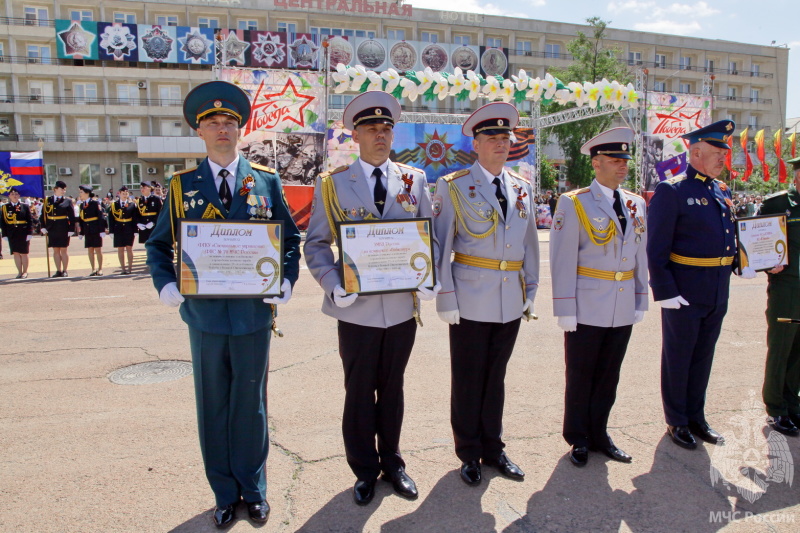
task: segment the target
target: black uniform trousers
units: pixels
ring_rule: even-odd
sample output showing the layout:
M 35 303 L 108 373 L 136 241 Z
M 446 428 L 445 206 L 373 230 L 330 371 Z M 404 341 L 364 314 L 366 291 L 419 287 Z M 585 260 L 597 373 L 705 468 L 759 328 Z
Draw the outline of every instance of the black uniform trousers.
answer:
M 777 318 L 798 318 L 798 302 L 800 302 L 800 288 L 795 280 L 786 284 L 779 280 L 775 280 L 776 275 L 770 279 L 767 291 L 768 295 L 766 312 L 767 324 L 767 355 L 765 367 L 765 376 L 762 393 L 768 416 L 800 415 L 800 352 L 800 324 L 777 323 Z
M 342 424 L 342 429 L 347 460 L 351 469 L 359 480 L 370 481 L 375 480 L 382 470 L 388 472 L 398 467 L 405 467 L 399 448 L 400 437 L 404 412 L 404 396 L 403 392 L 404 374 L 415 341 L 416 325 L 414 318 L 387 328 L 379 328 L 338 321 L 339 349 L 344 371 L 345 385 L 345 400 Z
M 485 459 L 496 460 L 503 452 L 505 445 L 502 440 L 502 420 L 505 394 L 504 383 L 506 368 L 515 344 L 521 320 L 517 319 L 506 323 L 479 322 L 461 318 L 459 324 L 449 326 L 451 361 L 451 423 L 454 435 L 456 455 L 463 462 Z
M 719 337 L 723 320 L 727 310 L 727 301 L 719 305 L 711 305 L 693 304 L 676 309 L 662 309 L 662 359 L 661 378 L 662 400 L 667 424 L 675 426 L 687 425 L 689 421 L 701 423 L 705 422 L 704 406 L 706 390 L 709 380 L 716 343 Z
M 632 325 L 617 327 L 598 327 L 579 323 L 575 332 L 565 332 L 565 351 L 566 373 L 565 406 L 563 429 L 563 436 L 569 445 L 607 447 L 612 444 L 607 432 L 608 417 L 615 401 L 621 366 L 632 331 Z

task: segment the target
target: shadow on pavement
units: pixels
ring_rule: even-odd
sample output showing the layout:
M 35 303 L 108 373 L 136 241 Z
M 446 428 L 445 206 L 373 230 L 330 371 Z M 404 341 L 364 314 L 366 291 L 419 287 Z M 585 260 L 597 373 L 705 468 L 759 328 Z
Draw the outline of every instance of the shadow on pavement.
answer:
M 329 532 L 360 532 L 364 530 L 364 526 L 371 516 L 379 507 L 384 498 L 393 494 L 391 486 L 378 480 L 375 490 L 375 498 L 367 505 L 362 507 L 354 503 L 352 489 L 348 489 L 338 494 L 304 523 L 296 532 L 301 533 L 314 533 L 322 531 Z

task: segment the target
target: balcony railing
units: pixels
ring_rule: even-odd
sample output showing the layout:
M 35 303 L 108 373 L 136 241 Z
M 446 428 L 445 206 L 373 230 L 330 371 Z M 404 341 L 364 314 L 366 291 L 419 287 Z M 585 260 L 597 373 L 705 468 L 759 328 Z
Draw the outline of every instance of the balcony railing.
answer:
M 34 95 L 0 95 L 0 104 L 5 103 L 57 104 L 62 105 L 116 105 L 139 106 L 161 106 L 165 107 L 174 106 L 182 106 L 183 101 L 179 99 L 129 98 L 105 98 L 83 97 L 66 97 Z
M 210 70 L 214 65 L 198 65 L 183 63 L 130 62 L 126 61 L 79 60 L 53 57 L 45 57 L 47 58 L 36 57 L 0 55 L 0 63 L 26 64 L 35 65 L 76 66 L 93 66 L 109 68 L 165 69 L 182 70 Z
M 732 101 L 746 103 L 772 104 L 772 99 L 756 98 L 736 96 L 722 95 L 715 95 L 715 98 L 720 101 Z
M 0 17 L 0 25 L 13 25 L 32 26 L 51 27 L 55 27 L 55 20 L 51 19 L 32 19 L 22 18 L 4 17 Z
M 36 142 L 40 141 L 49 142 L 110 142 L 130 143 L 135 142 L 137 138 L 144 135 L 131 136 L 109 135 L 72 135 L 50 134 L 10 134 L 8 135 L 0 135 L 0 142 Z M 162 135 L 158 137 L 169 137 Z M 184 134 L 178 137 L 185 137 Z
M 556 53 L 543 51 L 526 51 L 513 49 L 509 49 L 509 55 L 513 55 L 531 57 L 546 58 L 557 59 L 572 60 L 573 56 L 569 54 Z
M 683 70 L 716 74 L 724 74 L 744 76 L 749 77 L 771 78 L 775 77 L 772 73 L 768 73 L 749 71 L 741 69 L 726 69 L 715 67 L 710 67 L 657 62 L 649 61 L 641 61 L 642 66 L 670 70 Z

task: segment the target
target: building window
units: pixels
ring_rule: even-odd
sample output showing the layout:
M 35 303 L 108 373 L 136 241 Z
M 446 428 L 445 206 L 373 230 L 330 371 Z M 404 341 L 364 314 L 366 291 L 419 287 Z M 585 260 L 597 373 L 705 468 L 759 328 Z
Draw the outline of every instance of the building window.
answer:
M 522 40 L 516 40 L 516 49 L 518 54 L 531 55 L 532 45 L 531 41 Z
M 752 114 L 749 118 L 748 125 L 751 129 L 757 129 L 758 127 L 758 120 L 757 116 L 753 115 Z
M 129 85 L 121 84 L 116 86 L 117 96 L 118 100 L 122 103 L 138 103 L 139 95 L 139 90 L 137 85 Z
M 682 93 L 691 93 L 691 84 L 689 83 L 680 83 L 679 86 L 679 92 Z
M 655 82 L 654 83 L 654 91 L 657 92 L 666 92 L 666 82 L 662 81 L 661 82 L 657 81 Z
M 58 179 L 57 168 L 57 164 L 44 164 L 45 178 L 45 186 L 47 190 L 52 190 L 55 184 Z
M 666 55 L 664 54 L 656 54 L 655 57 L 655 67 L 658 68 L 662 68 L 662 69 L 666 68 Z
M 96 83 L 73 83 L 73 95 L 75 103 L 81 104 L 84 103 L 97 101 L 97 87 Z
M 93 188 L 101 186 L 100 168 L 100 164 L 79 164 L 80 184 L 89 186 Z
M 52 82 L 35 80 L 29 80 L 28 85 L 29 97 L 31 101 L 42 101 L 46 97 L 52 97 L 53 93 L 53 89 Z
M 705 72 L 714 72 L 715 66 L 715 61 L 713 60 L 705 60 Z
M 736 88 L 734 87 L 728 87 L 727 92 L 728 101 L 729 100 L 736 100 L 737 92 Z
M 738 120 L 737 115 L 734 113 L 728 113 L 727 115 L 727 119 L 733 121 L 733 122 L 737 122 Z
M 734 75 L 738 74 L 737 62 L 733 61 L 728 63 L 728 67 L 730 74 Z
M 293 34 L 297 32 L 296 26 L 297 27 L 296 23 L 284 22 L 277 22 L 277 32 L 284 32 Z
M 404 29 L 388 29 L 387 32 L 387 38 L 390 40 L 405 40 L 406 38 Z
M 559 44 L 545 44 L 545 58 L 560 58 L 561 53 Z
M 142 176 L 142 163 L 121 163 L 122 184 L 131 189 L 140 189 L 140 185 L 143 179 Z
M 487 37 L 486 42 L 486 47 L 501 48 L 502 46 L 502 40 L 501 38 L 497 38 Z
M 25 7 L 24 9 L 25 25 L 34 25 L 47 26 L 48 16 L 48 8 L 30 7 Z
M 455 35 L 454 34 L 453 39 L 454 44 L 463 46 L 467 46 L 470 45 L 470 36 L 468 35 Z
M 341 95 L 331 94 L 329 97 L 329 107 L 336 109 L 344 109 L 352 100 L 355 96 L 353 95 Z
M 118 122 L 119 130 L 119 136 L 130 139 L 130 141 L 133 141 L 135 137 L 141 136 L 141 122 L 137 119 L 128 119 Z
M 175 137 L 182 136 L 182 124 L 181 120 L 174 118 L 170 119 L 162 119 L 160 122 L 160 134 L 163 136 Z
M 136 18 L 135 14 L 129 13 L 115 12 L 114 15 L 114 19 L 113 19 L 115 23 L 128 24 L 136 24 Z
M 37 119 L 31 119 L 31 133 L 37 138 L 48 140 L 54 140 L 55 132 L 55 121 L 51 118 L 39 118 Z
M 325 37 L 333 35 L 342 36 L 350 36 L 374 39 L 376 35 L 374 31 L 344 29 L 340 28 L 320 27 L 314 27 L 312 26 L 309 33 Z
M 161 105 L 163 106 L 180 105 L 181 101 L 181 90 L 180 86 L 170 85 L 163 85 L 159 87 L 159 97 L 161 100 Z
M 27 45 L 27 53 L 28 63 L 41 63 L 50 64 L 50 48 L 47 46 L 31 45 Z
M 641 52 L 629 52 L 628 55 L 628 64 L 631 65 L 642 65 L 642 56 Z
M 203 17 L 198 17 L 198 28 L 219 28 L 219 19 L 215 18 Z
M 160 15 L 156 17 L 156 25 L 163 26 L 178 26 L 178 16 L 174 15 Z
M 752 103 L 758 103 L 759 101 L 760 95 L 760 91 L 757 89 L 751 89 L 750 94 Z
M 258 29 L 257 21 L 253 20 L 238 20 L 237 25 L 238 30 L 252 30 L 254 31 Z
M 756 77 L 758 77 L 760 73 L 760 65 L 756 64 L 752 64 L 751 67 L 751 76 Z
M 4 46 L 2 42 L 0 42 L 0 62 L 4 61 L 3 60 L 4 54 Z
M 76 119 L 76 128 L 79 141 L 83 142 L 90 141 L 95 141 L 99 134 L 99 126 L 98 119 Z
M 70 21 L 93 21 L 93 12 L 88 10 L 70 10 Z
M 680 69 L 685 70 L 691 70 L 691 57 L 686 56 L 682 56 L 680 59 Z
M 423 42 L 427 42 L 436 43 L 438 42 L 438 33 L 434 32 L 422 31 L 420 40 Z

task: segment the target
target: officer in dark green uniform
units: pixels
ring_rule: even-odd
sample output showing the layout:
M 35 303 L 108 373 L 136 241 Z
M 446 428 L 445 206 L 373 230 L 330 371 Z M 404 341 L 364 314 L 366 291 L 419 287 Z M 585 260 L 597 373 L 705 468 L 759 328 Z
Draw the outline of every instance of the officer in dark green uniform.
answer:
M 768 294 L 766 314 L 767 322 L 767 353 L 764 384 L 762 394 L 768 416 L 767 421 L 771 428 L 785 435 L 796 436 L 800 433 L 800 364 L 800 324 L 776 322 L 778 318 L 800 319 L 800 233 L 800 156 L 787 162 L 793 165 L 794 180 L 788 189 L 769 196 L 763 202 L 760 215 L 786 214 L 788 239 L 788 265 L 776 267 L 768 271 Z
M 236 506 L 242 499 L 246 503 L 250 519 L 259 523 L 267 522 L 265 462 L 268 454 L 266 379 L 273 312 L 270 305 L 286 303 L 299 273 L 300 235 L 286 204 L 279 178 L 275 170 L 248 162 L 236 149 L 240 127 L 246 123 L 250 114 L 250 102 L 246 93 L 231 83 L 213 81 L 198 86 L 188 94 L 184 103 L 184 117 L 205 143 L 208 156 L 197 167 L 175 174 L 170 183 L 167 199 L 146 245 L 148 265 L 161 301 L 166 305 L 180 308 L 181 317 L 188 325 L 194 375 L 199 435 L 206 475 L 217 500 L 213 521 L 218 528 L 228 527 L 234 519 Z M 174 263 L 175 237 L 181 219 L 213 219 L 246 220 L 258 217 L 283 222 L 283 298 L 184 298 L 177 287 Z

